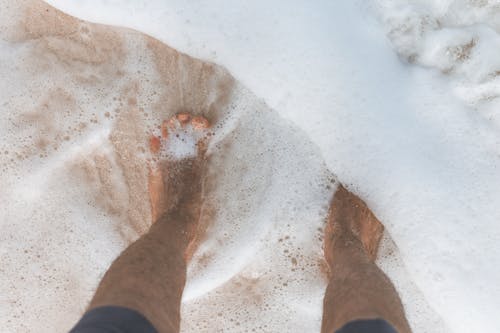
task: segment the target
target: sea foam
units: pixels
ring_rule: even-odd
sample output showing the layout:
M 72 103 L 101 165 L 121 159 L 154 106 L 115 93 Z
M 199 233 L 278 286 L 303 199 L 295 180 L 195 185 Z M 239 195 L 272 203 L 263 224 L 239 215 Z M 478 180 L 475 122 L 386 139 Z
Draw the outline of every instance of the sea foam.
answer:
M 20 44 L 16 24 L 25 11 L 3 1 L 2 32 L 14 34 L 9 43 L 2 42 L 2 63 L 20 63 L 15 67 L 3 65 L 2 95 L 5 144 L 24 160 L 3 156 L 2 196 L 9 204 L 3 219 L 2 249 L 11 275 L 5 275 L 5 309 L 16 309 L 13 324 L 24 325 L 27 332 L 37 320 L 51 330 L 57 311 L 45 320 L 41 312 L 21 313 L 28 303 L 31 309 L 44 308 L 42 298 L 49 298 L 58 310 L 68 303 L 74 316 L 58 323 L 63 330 L 84 306 L 83 300 L 88 299 L 100 275 L 122 248 L 147 228 L 148 210 L 144 202 L 142 160 L 138 144 L 156 122 L 186 103 L 195 112 L 207 112 L 220 121 L 213 149 L 213 186 L 206 214 L 214 222 L 191 268 L 183 306 L 183 329 L 242 331 L 318 331 L 324 282 L 321 272 L 321 225 L 336 178 L 365 199 L 388 229 L 394 243 L 386 239 L 380 263 L 399 289 L 415 332 L 466 332 L 493 329 L 500 326 L 495 313 L 500 298 L 498 260 L 500 253 L 499 139 L 495 109 L 497 85 L 495 52 L 486 47 L 498 39 L 495 15 L 479 3 L 460 1 L 450 2 L 404 1 L 395 6 L 383 1 L 368 4 L 348 1 L 257 1 L 237 5 L 230 1 L 207 3 L 176 1 L 79 1 L 51 0 L 51 4 L 82 19 L 133 28 L 155 37 L 184 53 L 225 66 L 236 79 L 235 83 L 218 67 L 210 67 L 215 75 L 203 74 L 199 87 L 186 78 L 206 72 L 203 64 L 186 57 L 169 63 L 176 53 L 129 36 L 117 44 L 102 44 L 97 53 L 86 51 L 85 37 L 93 43 L 110 40 L 111 29 L 90 35 L 85 23 L 63 22 L 60 35 L 42 25 L 31 30 L 26 42 Z M 35 117 L 46 101 L 50 111 L 59 107 L 51 101 L 74 106 L 68 119 L 71 139 L 57 146 L 58 153 L 30 147 L 34 135 L 54 130 Z M 79 145 L 90 152 L 80 160 L 67 157 L 66 148 Z M 110 130 L 110 144 L 88 145 L 100 130 Z M 59 111 L 56 130 L 64 138 L 67 115 Z M 74 103 L 51 85 L 54 80 L 71 92 Z M 33 286 L 35 301 L 17 286 Z M 65 293 L 57 289 L 67 277 L 71 292 Z M 61 170 L 46 159 L 68 161 Z M 140 83 L 140 88 L 127 81 L 132 72 Z M 85 280 L 75 271 L 75 262 L 85 274 Z M 32 187 L 21 181 L 32 174 Z M 18 262 L 32 263 L 20 270 Z M 47 277 L 47 270 L 57 267 L 53 274 Z M 118 75 L 117 66 L 128 75 Z M 75 45 L 74 55 L 66 48 Z M 36 115 L 22 115 L 24 109 Z

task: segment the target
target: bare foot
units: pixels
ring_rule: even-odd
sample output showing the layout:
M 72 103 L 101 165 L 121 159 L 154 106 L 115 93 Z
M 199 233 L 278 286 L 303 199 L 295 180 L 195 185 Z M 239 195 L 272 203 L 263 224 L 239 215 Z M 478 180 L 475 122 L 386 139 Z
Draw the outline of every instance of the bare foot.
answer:
M 329 283 L 325 293 L 323 305 L 323 318 L 321 332 L 328 333 L 337 331 L 349 322 L 362 319 L 383 319 L 394 327 L 396 332 L 407 333 L 412 333 L 405 316 L 404 309 L 398 294 L 391 281 L 374 263 L 384 228 L 367 206 L 360 198 L 350 192 L 340 185 L 332 198 L 325 235 L 324 253 L 330 269 Z
M 194 245 L 196 237 L 202 202 L 202 190 L 206 160 L 206 151 L 210 124 L 206 118 L 198 116 L 193 116 L 187 113 L 180 113 L 168 120 L 163 122 L 160 128 L 160 132 L 150 138 L 150 148 L 154 158 L 153 162 L 150 168 L 149 187 L 153 223 L 156 223 L 168 217 L 167 223 L 177 223 L 176 228 L 179 228 L 181 233 L 185 235 L 188 243 L 186 257 L 190 257 L 194 251 Z
M 325 230 L 325 257 L 330 266 L 334 259 L 336 248 L 348 246 L 361 246 L 371 261 L 375 261 L 382 234 L 383 236 L 384 227 L 361 199 L 347 190 L 340 184 L 331 202 L 327 226 Z

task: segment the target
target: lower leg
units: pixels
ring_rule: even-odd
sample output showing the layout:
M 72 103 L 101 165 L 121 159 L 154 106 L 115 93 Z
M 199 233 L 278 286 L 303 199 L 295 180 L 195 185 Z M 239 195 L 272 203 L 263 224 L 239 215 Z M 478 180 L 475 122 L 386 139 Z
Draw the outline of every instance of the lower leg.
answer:
M 179 331 L 181 298 L 185 283 L 187 263 L 192 252 L 202 203 L 202 188 L 205 160 L 205 146 L 203 131 L 209 124 L 204 118 L 196 117 L 192 119 L 189 115 L 184 114 L 172 119 L 162 127 L 162 135 L 151 140 L 151 149 L 155 156 L 156 162 L 150 173 L 149 186 L 152 208 L 153 224 L 148 232 L 125 250 L 113 263 L 101 281 L 90 305 L 90 309 L 102 306 L 121 306 L 137 311 L 149 320 L 158 332 L 170 333 Z M 179 138 L 199 140 L 192 155 L 178 159 L 168 157 L 169 146 L 169 131 L 176 136 L 171 140 L 183 145 Z
M 180 321 L 180 303 L 186 277 L 186 262 L 184 256 L 184 251 L 187 247 L 187 241 L 181 241 L 183 234 L 173 227 L 174 223 L 167 216 L 154 223 L 149 232 L 126 249 L 114 262 L 103 278 L 90 304 L 90 308 L 109 305 L 126 307 L 137 311 L 147 318 L 159 332 L 178 332 Z
M 371 212 L 363 201 L 340 186 L 333 198 L 330 210 L 325 240 L 325 254 L 330 270 L 330 280 L 325 294 L 322 327 L 322 333 L 333 333 L 351 321 L 366 319 L 383 319 L 393 326 L 399 333 L 411 333 L 410 329 L 404 313 L 404 309 L 400 299 L 393 285 L 386 275 L 375 265 L 374 261 L 383 230 L 382 226 Z

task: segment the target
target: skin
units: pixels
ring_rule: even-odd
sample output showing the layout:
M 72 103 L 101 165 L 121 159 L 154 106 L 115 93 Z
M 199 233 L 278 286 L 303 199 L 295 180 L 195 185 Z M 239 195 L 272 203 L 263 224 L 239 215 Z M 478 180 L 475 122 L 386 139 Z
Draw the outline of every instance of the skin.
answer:
M 377 251 L 383 231 L 383 227 L 363 201 L 340 185 L 331 202 L 325 236 L 324 252 L 330 271 L 329 283 L 324 298 L 323 308 L 322 333 L 332 333 L 344 326 L 348 322 L 359 319 L 384 319 L 388 322 L 400 333 L 410 333 L 411 331 L 405 316 L 403 306 L 395 288 L 389 279 L 374 263 Z
M 154 222 L 149 231 L 125 250 L 113 263 L 103 278 L 90 304 L 90 308 L 108 305 L 122 306 L 136 310 L 145 316 L 159 332 L 178 332 L 180 323 L 180 302 L 186 279 L 187 262 L 194 251 L 202 201 L 203 172 L 206 163 L 205 142 L 199 141 L 197 156 L 177 161 L 157 160 L 150 169 L 149 188 Z M 194 130 L 204 130 L 208 125 L 208 121 L 203 118 L 181 114 L 166 122 L 162 128 L 162 139 L 168 139 L 169 129 L 178 126 L 186 126 L 191 122 Z M 161 148 L 159 138 L 150 140 L 152 153 L 158 153 Z
M 195 249 L 202 202 L 203 183 L 206 160 L 206 143 L 203 138 L 198 144 L 198 152 L 195 157 L 174 161 L 156 159 L 150 169 L 149 186 L 153 223 L 148 233 L 127 248 L 113 263 L 103 278 L 90 304 L 90 308 L 108 305 L 122 306 L 141 312 L 160 333 L 180 332 L 180 303 L 186 279 L 187 264 Z M 334 332 L 348 322 L 355 319 L 383 318 L 393 325 L 400 333 L 411 333 L 399 297 L 391 282 L 374 263 L 383 227 L 363 202 L 340 185 L 332 200 L 325 235 L 325 256 L 330 269 L 330 281 L 324 297 L 324 310 L 321 333 Z M 153 155 L 157 156 L 174 128 L 188 126 L 197 131 L 202 131 L 209 127 L 208 121 L 201 117 L 192 117 L 188 114 L 179 114 L 161 125 L 161 137 L 152 137 L 150 147 Z

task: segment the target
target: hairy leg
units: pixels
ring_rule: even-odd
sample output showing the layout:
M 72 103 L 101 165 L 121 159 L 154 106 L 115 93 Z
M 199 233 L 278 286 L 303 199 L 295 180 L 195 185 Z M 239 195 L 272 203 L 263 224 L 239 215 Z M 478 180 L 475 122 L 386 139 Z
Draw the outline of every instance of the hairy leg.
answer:
M 199 117 L 191 118 L 190 114 L 180 114 L 162 125 L 162 134 L 151 139 L 151 149 L 155 156 L 155 160 L 150 172 L 149 186 L 152 208 L 153 223 L 149 231 L 125 250 L 113 263 L 103 278 L 90 304 L 90 309 L 108 305 L 126 307 L 137 311 L 147 318 L 159 332 L 178 332 L 180 323 L 180 305 L 183 289 L 185 284 L 187 263 L 192 253 L 200 215 L 202 200 L 202 184 L 204 176 L 206 137 L 204 132 L 208 125 L 206 119 Z M 168 146 L 177 140 L 177 147 Z
M 400 333 L 407 333 L 411 332 L 404 313 L 404 309 L 396 290 L 390 280 L 374 263 L 378 247 L 383 231 L 383 227 L 363 201 L 340 185 L 332 200 L 325 235 L 325 256 L 330 269 L 330 279 L 324 299 L 322 333 L 332 333 L 354 320 L 371 319 L 383 319 L 392 325 Z

